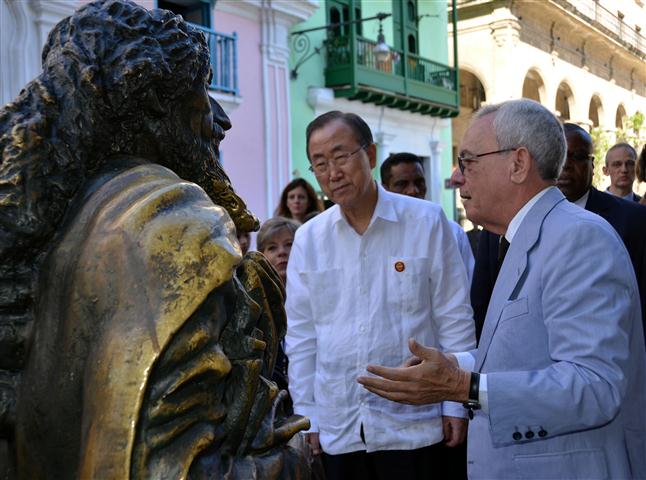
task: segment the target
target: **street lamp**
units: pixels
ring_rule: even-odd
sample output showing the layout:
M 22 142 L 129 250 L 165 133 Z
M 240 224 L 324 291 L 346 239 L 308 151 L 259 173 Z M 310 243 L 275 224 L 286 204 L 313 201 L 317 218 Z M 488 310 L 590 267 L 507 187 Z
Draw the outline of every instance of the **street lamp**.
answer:
M 298 69 L 313 56 L 319 54 L 325 45 L 326 40 L 318 47 L 314 47 L 312 52 L 311 42 L 307 33 L 320 30 L 332 30 L 344 25 L 358 24 L 372 20 L 379 20 L 380 24 L 377 42 L 372 51 L 377 62 L 384 62 L 388 60 L 390 55 L 390 49 L 385 41 L 385 37 L 383 33 L 382 21 L 393 14 L 380 12 L 374 16 L 350 21 L 331 23 L 324 26 L 296 31 L 291 33 L 292 38 L 293 36 L 294 51 L 301 54 L 291 71 L 291 78 L 296 79 L 298 75 Z
M 390 50 L 388 46 L 385 42 L 385 37 L 383 31 L 381 20 L 380 21 L 379 30 L 377 39 L 377 43 L 373 49 L 373 53 L 376 61 L 380 63 L 386 62 L 389 58 L 390 54 Z

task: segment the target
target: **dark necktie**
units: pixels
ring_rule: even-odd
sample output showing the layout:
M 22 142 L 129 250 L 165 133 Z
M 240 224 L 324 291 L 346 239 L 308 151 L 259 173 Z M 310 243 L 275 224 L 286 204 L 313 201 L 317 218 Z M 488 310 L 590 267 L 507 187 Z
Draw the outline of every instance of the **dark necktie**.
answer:
M 497 260 L 498 261 L 497 266 L 497 273 L 499 272 L 510 244 L 507 240 L 504 235 L 500 237 L 498 253 Z

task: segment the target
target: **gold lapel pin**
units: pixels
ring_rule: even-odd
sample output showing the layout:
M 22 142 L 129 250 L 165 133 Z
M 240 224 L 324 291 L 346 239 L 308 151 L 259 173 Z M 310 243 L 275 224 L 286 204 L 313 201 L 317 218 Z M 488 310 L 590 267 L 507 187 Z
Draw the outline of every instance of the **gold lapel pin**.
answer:
M 404 262 L 400 261 L 397 261 L 394 265 L 395 270 L 400 273 L 404 271 L 405 270 L 405 266 Z

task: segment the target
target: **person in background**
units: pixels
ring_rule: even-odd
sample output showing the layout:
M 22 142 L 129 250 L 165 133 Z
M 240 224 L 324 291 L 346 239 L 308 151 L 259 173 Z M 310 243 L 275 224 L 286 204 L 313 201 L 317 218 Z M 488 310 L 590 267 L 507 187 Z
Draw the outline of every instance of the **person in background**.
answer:
M 383 187 L 390 192 L 397 193 L 424 200 L 426 196 L 427 190 L 422 159 L 417 155 L 406 152 L 390 154 L 380 167 L 381 178 Z M 467 272 L 468 279 L 470 284 L 472 280 L 474 265 L 474 257 L 467 234 L 457 222 L 449 220 L 461 256 Z
M 606 191 L 609 193 L 629 201 L 639 202 L 642 198 L 633 191 L 633 185 L 635 178 L 636 172 L 637 152 L 629 143 L 618 143 L 610 148 L 607 152 L 605 158 L 605 165 L 603 168 L 603 173 L 610 177 L 610 185 Z
M 295 233 L 301 224 L 296 220 L 279 216 L 270 219 L 263 223 L 257 235 L 257 248 L 269 261 L 278 273 L 285 286 L 286 284 L 287 265 Z
M 294 219 L 299 222 L 303 223 L 305 216 L 313 212 L 320 212 L 324 209 L 313 188 L 307 181 L 301 178 L 296 178 L 287 185 L 282 192 L 279 204 L 275 212 L 275 216 Z
M 250 245 L 250 233 L 248 232 L 239 232 L 241 233 L 237 233 L 237 237 L 243 256 L 248 252 Z

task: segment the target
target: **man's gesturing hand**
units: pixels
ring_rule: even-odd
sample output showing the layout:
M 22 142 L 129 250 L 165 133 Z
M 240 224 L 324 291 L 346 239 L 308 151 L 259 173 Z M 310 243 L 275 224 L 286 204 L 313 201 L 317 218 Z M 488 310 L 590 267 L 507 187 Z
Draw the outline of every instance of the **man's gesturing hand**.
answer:
M 410 338 L 409 348 L 413 355 L 422 361 L 418 364 L 405 367 L 392 368 L 369 365 L 366 369 L 371 373 L 383 378 L 361 376 L 356 380 L 370 391 L 387 399 L 401 403 L 418 405 L 435 403 L 448 400 L 462 402 L 468 399 L 470 373 L 458 368 L 457 361 L 453 355 L 445 355 L 436 349 L 423 346 Z

